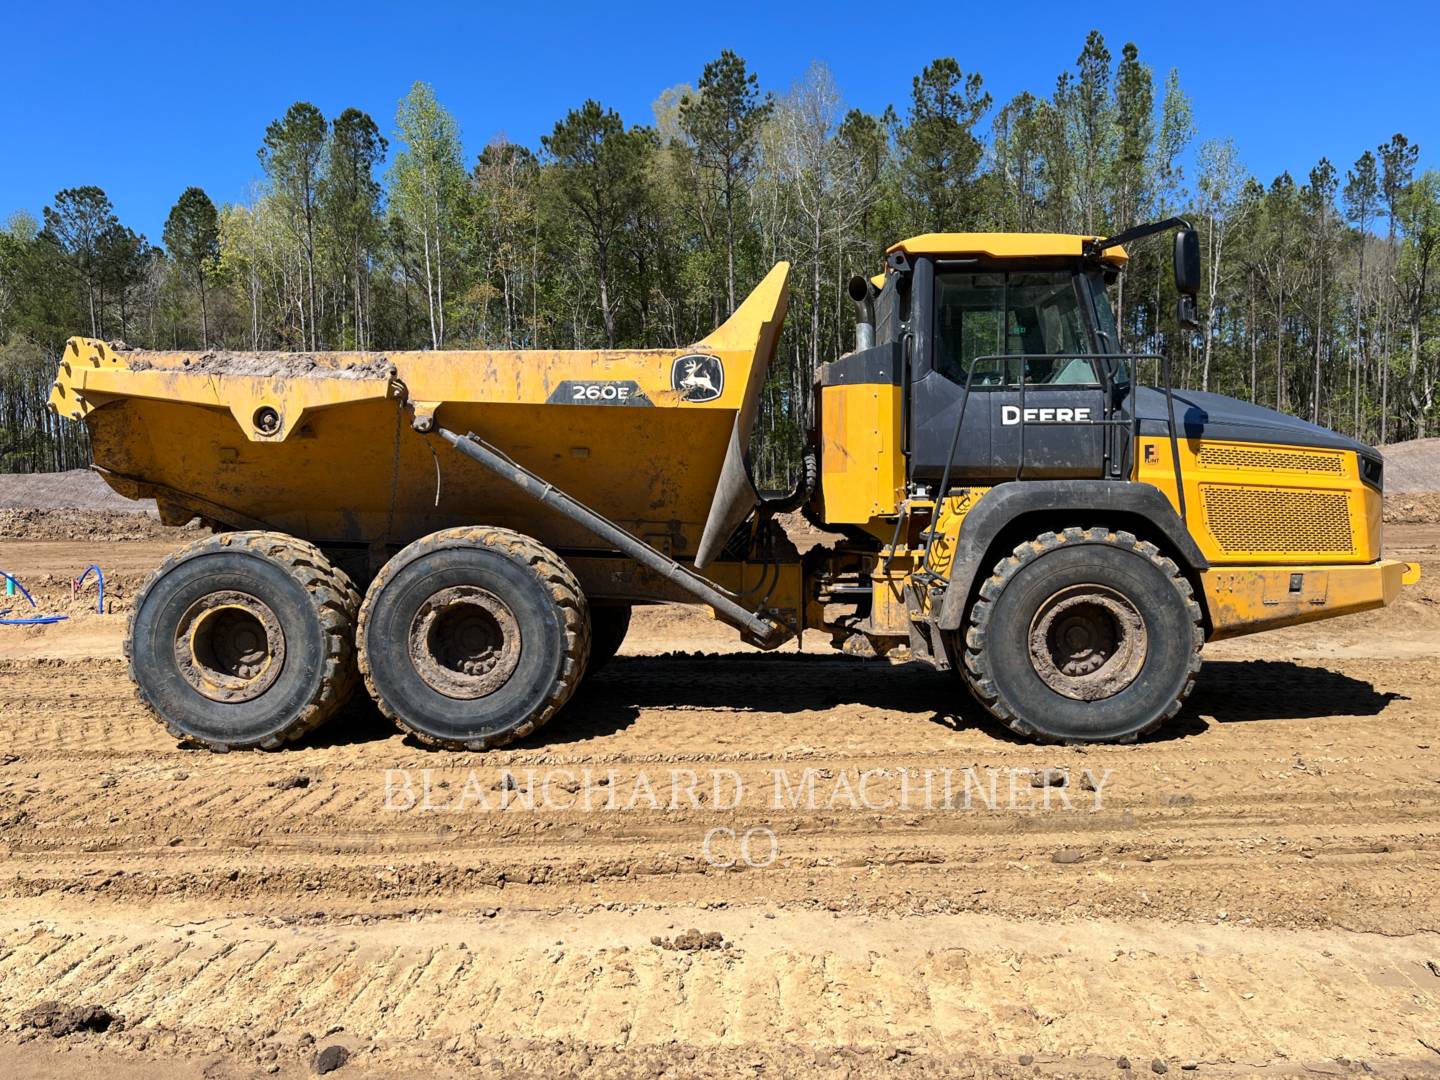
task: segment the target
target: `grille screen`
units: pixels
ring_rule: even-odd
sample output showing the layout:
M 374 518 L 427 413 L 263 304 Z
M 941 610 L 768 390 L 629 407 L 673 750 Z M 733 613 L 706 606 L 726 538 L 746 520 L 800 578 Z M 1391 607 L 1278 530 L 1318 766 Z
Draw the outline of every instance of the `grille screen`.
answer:
M 1209 530 L 1221 549 L 1228 554 L 1249 553 L 1352 553 L 1354 547 L 1350 521 L 1348 497 L 1344 492 L 1312 492 L 1267 488 L 1202 485 L 1202 496 Z
M 1342 455 L 1224 445 L 1202 445 L 1197 456 L 1198 463 L 1203 466 L 1244 469 L 1260 469 L 1320 472 L 1339 475 L 1343 473 Z

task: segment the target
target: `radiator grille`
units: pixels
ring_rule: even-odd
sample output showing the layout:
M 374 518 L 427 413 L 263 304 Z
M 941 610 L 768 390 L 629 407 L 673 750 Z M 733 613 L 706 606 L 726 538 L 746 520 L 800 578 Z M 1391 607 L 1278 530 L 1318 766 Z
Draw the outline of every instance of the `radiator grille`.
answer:
M 1197 461 L 1202 466 L 1242 469 L 1257 469 L 1291 471 L 1307 471 L 1340 475 L 1344 470 L 1342 455 L 1291 450 L 1280 450 L 1252 447 L 1210 444 L 1202 445 L 1197 455 Z
M 1352 553 L 1354 548 L 1347 493 L 1339 492 L 1314 492 L 1269 488 L 1202 485 L 1202 497 L 1209 530 L 1222 551 L 1228 554 L 1255 553 Z

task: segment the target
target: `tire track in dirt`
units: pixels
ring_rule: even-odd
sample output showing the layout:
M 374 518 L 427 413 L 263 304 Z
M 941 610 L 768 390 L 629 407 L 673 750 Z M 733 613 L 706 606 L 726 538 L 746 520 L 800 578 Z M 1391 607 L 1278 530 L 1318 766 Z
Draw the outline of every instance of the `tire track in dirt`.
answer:
M 1338 925 L 1403 932 L 1440 925 L 1440 910 L 1419 884 L 1440 872 L 1440 786 L 1432 760 L 1415 751 L 1431 729 L 1428 710 L 1408 707 L 1428 694 L 1428 666 L 1410 661 L 1311 667 L 1230 662 L 1214 674 L 1208 693 L 1217 701 L 1244 695 L 1258 678 L 1301 719 L 1216 724 L 1196 709 L 1181 735 L 1128 748 L 1040 748 L 995 740 L 983 729 L 952 730 L 907 707 L 906 694 L 929 679 L 905 668 L 826 660 L 774 678 L 796 702 L 829 694 L 841 705 L 761 715 L 743 750 L 731 749 L 730 717 L 704 708 L 665 709 L 646 702 L 667 696 L 646 681 L 666 665 L 693 674 L 705 667 L 777 672 L 775 663 L 717 657 L 621 661 L 588 695 L 593 712 L 632 708 L 638 719 L 603 735 L 574 737 L 562 720 L 545 741 L 488 755 L 435 753 L 408 746 L 358 704 L 331 735 L 278 755 L 213 755 L 179 750 L 137 707 L 102 713 L 95 703 L 129 698 L 120 665 L 10 665 L 22 691 L 2 707 L 23 756 L 0 769 L 1 895 L 100 893 L 112 901 L 193 895 L 285 906 L 297 892 L 347 903 L 472 899 L 518 888 L 543 907 L 590 901 L 602 890 L 636 903 L 709 896 L 749 904 L 773 894 L 801 904 L 818 894 L 848 910 L 1002 911 L 1018 916 L 1210 918 L 1222 910 L 1256 925 Z M 538 776 L 557 766 L 613 777 L 607 790 L 636 793 L 638 777 L 721 768 L 758 797 L 725 814 L 703 806 L 605 812 L 524 807 Z M 1073 783 L 1061 794 L 1018 786 L 1022 801 L 1064 795 L 1083 809 L 1006 809 L 985 810 L 983 786 L 971 810 L 894 807 L 878 813 L 844 800 L 870 774 L 872 799 L 899 804 L 907 777 L 973 769 L 982 777 L 1011 769 L 1065 769 Z M 415 779 L 429 769 L 451 802 L 474 770 L 491 800 L 505 771 L 516 775 L 516 808 L 465 812 L 386 812 L 384 788 L 391 769 Z M 705 863 L 701 841 L 714 824 L 776 830 L 777 862 L 765 875 L 726 873 Z M 1341 686 L 1374 715 L 1316 715 L 1316 703 L 1273 682 L 1275 669 Z M 775 790 L 777 769 L 788 782 L 813 772 L 819 805 L 792 807 Z M 1106 778 L 1103 809 L 1091 813 L 1076 785 L 1085 770 Z M 863 676 L 865 694 L 900 700 L 885 710 L 848 704 Z M 1079 856 L 1074 870 L 1043 871 L 1061 850 Z M 983 880 L 983 888 L 953 894 L 956 876 Z M 119 750 L 90 740 L 110 731 Z
M 817 1047 L 900 1047 L 911 1054 L 1102 1056 L 1126 1053 L 1215 1060 L 1241 1049 L 1249 1062 L 1312 1061 L 1357 1053 L 1406 1058 L 1440 1015 L 1440 981 L 1425 966 L 1427 950 L 1412 940 L 1389 941 L 1337 931 L 1315 933 L 1099 924 L 1081 930 L 1030 926 L 979 916 L 931 916 L 895 921 L 798 913 L 770 922 L 753 912 L 679 910 L 664 913 L 512 914 L 491 921 L 450 916 L 314 928 L 269 927 L 249 920 L 156 929 L 137 943 L 132 926 L 48 918 L 39 932 L 10 916 L 1 928 L 0 983 L 16 992 L 0 1004 L 0 1021 L 13 1022 L 26 995 L 74 997 L 100 992 L 133 1026 L 185 1030 L 191 1039 L 259 1039 L 274 1031 L 364 1030 L 373 1054 L 508 1037 L 711 1047 L 797 1043 Z M 691 918 L 725 936 L 724 948 L 694 953 L 666 952 L 648 939 Z M 1324 1031 L 1296 1028 L 1293 1017 L 1322 1014 L 1334 1018 Z
M 1407 607 L 1211 649 L 1190 707 L 1166 733 L 1133 747 L 1035 747 L 1010 739 L 977 714 L 955 682 L 919 667 L 793 652 L 648 655 L 688 644 L 721 648 L 712 627 L 665 612 L 638 623 L 626 652 L 535 738 L 491 754 L 430 752 L 405 741 L 362 700 L 300 746 L 271 754 L 212 755 L 178 748 L 136 703 L 113 647 L 84 659 L 63 634 L 30 636 L 0 671 L 0 1033 L 0 1070 L 15 1045 L 20 1010 L 40 998 L 102 1003 L 131 1021 L 125 1032 L 89 1037 L 156 1065 L 163 1055 L 211 1053 L 249 1074 L 273 1064 L 308 1070 L 311 1035 L 342 1040 L 374 1070 L 652 1076 L 658 1069 L 780 1075 L 1009 1075 L 1020 1053 L 1065 1071 L 1113 1073 L 1115 1057 L 1200 1061 L 1206 1073 L 1342 1071 L 1354 1064 L 1397 1075 L 1435 1069 L 1424 1039 L 1440 1019 L 1440 849 L 1440 759 L 1432 748 L 1440 694 L 1425 646 L 1440 629 L 1440 592 L 1424 583 Z M 644 774 L 662 785 L 673 771 L 734 776 L 748 796 L 735 808 L 687 804 L 585 810 L 563 786 L 542 797 L 547 772 L 588 770 L 623 806 Z M 893 804 L 916 776 L 1000 776 L 999 809 L 831 802 L 838 787 Z M 724 868 L 707 861 L 702 841 L 712 827 L 773 829 L 777 858 L 769 868 Z M 386 775 L 418 783 L 428 769 L 436 799 L 454 806 L 473 769 L 489 808 L 386 810 Z M 723 934 L 725 947 L 685 953 L 652 945 L 692 927 Z M 774 797 L 777 770 L 793 785 L 810 769 L 819 802 Z M 1098 810 L 1080 785 L 1085 770 L 1105 779 Z M 1063 771 L 1064 789 L 1031 788 L 1032 773 Z M 71 630 L 83 644 L 111 625 L 94 617 Z M 1023 804 L 1005 808 L 1010 769 Z M 53 544 L 44 551 L 57 566 L 73 557 Z

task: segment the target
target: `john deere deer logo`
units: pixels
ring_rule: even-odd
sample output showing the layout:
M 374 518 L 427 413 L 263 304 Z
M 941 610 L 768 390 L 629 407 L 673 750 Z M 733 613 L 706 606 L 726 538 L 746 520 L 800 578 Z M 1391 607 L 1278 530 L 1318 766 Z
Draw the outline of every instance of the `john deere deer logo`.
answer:
M 724 370 L 719 358 L 711 355 L 693 354 L 676 359 L 672 367 L 672 388 L 680 392 L 685 402 L 707 402 L 720 397 L 724 387 Z

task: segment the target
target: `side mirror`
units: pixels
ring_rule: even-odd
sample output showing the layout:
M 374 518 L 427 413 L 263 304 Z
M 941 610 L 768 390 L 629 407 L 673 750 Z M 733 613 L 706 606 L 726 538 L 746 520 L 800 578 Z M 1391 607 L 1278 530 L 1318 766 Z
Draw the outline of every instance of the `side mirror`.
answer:
M 1177 292 L 1183 295 L 1197 295 L 1201 284 L 1201 267 L 1199 237 L 1195 229 L 1186 228 L 1176 231 L 1174 246 L 1174 275 Z
M 1195 230 L 1187 227 L 1176 231 L 1174 245 L 1174 278 L 1178 294 L 1177 319 L 1182 328 L 1192 330 L 1200 328 L 1196 295 L 1201 285 L 1201 269 L 1199 237 Z

